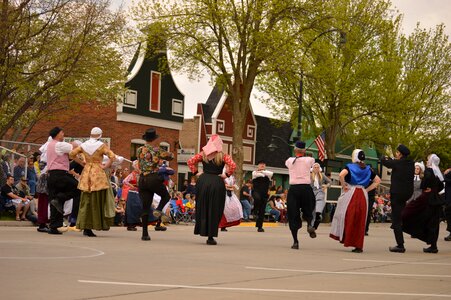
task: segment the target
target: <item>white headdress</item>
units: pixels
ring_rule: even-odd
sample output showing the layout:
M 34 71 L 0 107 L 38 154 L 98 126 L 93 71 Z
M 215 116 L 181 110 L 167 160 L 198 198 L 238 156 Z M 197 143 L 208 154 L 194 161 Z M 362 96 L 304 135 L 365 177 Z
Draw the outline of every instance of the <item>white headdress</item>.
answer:
M 364 152 L 360 149 L 354 149 L 352 153 L 352 162 L 355 163 L 364 162 L 365 158 L 365 156 Z
M 444 178 L 441 172 L 439 167 L 440 159 L 436 154 L 431 154 L 427 162 L 427 166 L 433 169 L 434 175 L 440 179 L 440 181 L 444 181 Z
M 425 166 L 423 162 L 422 161 L 420 162 L 415 162 L 415 166 L 418 166 L 421 170 L 423 173 L 425 169 Z

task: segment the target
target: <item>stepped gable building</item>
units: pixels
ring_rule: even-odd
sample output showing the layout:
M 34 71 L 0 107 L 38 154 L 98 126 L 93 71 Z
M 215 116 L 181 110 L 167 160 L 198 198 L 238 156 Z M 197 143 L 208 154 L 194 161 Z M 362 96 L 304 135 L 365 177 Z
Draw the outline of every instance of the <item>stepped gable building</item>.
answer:
M 231 108 L 231 101 L 217 84 L 212 90 L 205 104 L 198 104 L 197 109 L 197 114 L 191 119 L 185 119 L 180 139 L 181 148 L 178 152 L 178 160 L 179 180 L 188 179 L 191 175 L 185 163 L 193 154 L 198 153 L 207 142 L 209 137 L 213 134 L 218 134 L 223 140 L 223 150 L 225 153 L 232 154 L 233 135 L 233 120 Z M 281 127 L 278 126 L 268 118 L 254 115 L 252 108 L 251 106 L 246 116 L 246 121 L 243 133 L 243 145 L 244 161 L 243 166 L 244 174 L 244 178 L 249 178 L 251 174 L 256 168 L 256 164 L 259 160 L 263 159 L 267 161 L 268 169 L 275 171 L 275 183 L 282 184 L 287 177 L 288 171 L 285 167 L 284 163 L 289 154 L 290 149 L 288 145 L 283 143 L 276 145 L 281 148 L 275 152 L 271 152 L 268 147 L 272 140 L 272 135 L 275 135 L 288 141 L 292 131 L 290 122 L 282 122 Z
M 142 44 L 137 51 L 129 68 L 129 74 L 125 83 L 126 91 L 121 100 L 116 105 L 100 106 L 94 102 L 82 106 L 76 111 L 66 111 L 49 119 L 38 122 L 29 135 L 26 141 L 42 143 L 46 141 L 49 130 L 56 125 L 62 127 L 68 141 L 76 139 L 84 140 L 89 137 L 91 128 L 97 126 L 103 130 L 103 138 L 114 152 L 131 160 L 135 159 L 136 149 L 144 143 L 142 136 L 146 129 L 152 127 L 156 129 L 159 137 L 154 143 L 164 147 L 169 151 L 173 152 L 176 158 L 180 132 L 182 128 L 184 116 L 184 96 L 177 87 L 171 74 L 160 71 L 160 59 L 166 59 L 166 51 L 159 51 L 152 57 L 147 56 L 146 44 Z M 177 165 L 176 160 L 168 164 L 177 171 Z
M 213 89 L 205 104 L 199 103 L 197 107 L 197 112 L 193 119 L 185 119 L 180 139 L 182 148 L 179 152 L 179 178 L 189 178 L 191 175 L 186 165 L 187 159 L 194 154 L 199 152 L 206 143 L 212 134 L 218 134 L 224 142 L 223 147 L 224 153 L 232 154 L 233 134 L 233 120 L 231 108 L 232 103 L 222 88 L 217 84 Z M 247 119 L 244 127 L 243 136 L 244 170 L 253 170 L 255 162 L 255 152 L 257 131 L 256 120 L 251 107 L 246 116 L 242 117 Z

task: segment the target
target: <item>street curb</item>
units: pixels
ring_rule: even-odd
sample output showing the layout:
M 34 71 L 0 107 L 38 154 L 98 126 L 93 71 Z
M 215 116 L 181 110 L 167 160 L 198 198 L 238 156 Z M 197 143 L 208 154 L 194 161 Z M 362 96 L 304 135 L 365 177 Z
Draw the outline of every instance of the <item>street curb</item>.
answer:
M 0 226 L 9 227 L 34 227 L 33 223 L 30 221 L 22 221 L 8 220 L 3 220 L 1 221 L 0 222 Z

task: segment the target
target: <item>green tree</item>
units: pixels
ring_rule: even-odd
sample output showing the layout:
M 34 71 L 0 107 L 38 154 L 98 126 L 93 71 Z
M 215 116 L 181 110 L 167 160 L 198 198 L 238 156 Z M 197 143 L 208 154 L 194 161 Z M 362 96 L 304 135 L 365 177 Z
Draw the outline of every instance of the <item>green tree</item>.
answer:
M 300 71 L 304 71 L 305 98 L 302 109 L 304 134 L 311 137 L 326 130 L 326 147 L 329 158 L 334 158 L 335 145 L 337 138 L 341 139 L 346 147 L 368 145 L 375 145 L 381 153 L 387 145 L 395 149 L 398 143 L 404 143 L 412 149 L 414 158 L 425 159 L 428 153 L 435 152 L 442 158 L 443 167 L 449 166 L 450 127 L 450 82 L 451 47 L 442 24 L 431 30 L 417 28 L 411 35 L 407 36 L 400 33 L 401 15 L 392 14 L 389 1 L 349 0 L 333 1 L 334 6 L 326 8 L 330 15 L 329 26 L 319 32 L 308 32 L 302 36 L 299 44 L 297 70 L 288 65 L 280 67 L 275 77 L 269 76 L 260 81 L 262 89 L 268 92 L 271 96 L 267 102 L 277 114 L 286 115 L 293 123 L 297 122 Z
M 200 71 L 207 70 L 214 81 L 220 83 L 231 100 L 234 130 L 232 155 L 238 166 L 236 174 L 237 180 L 241 185 L 243 156 L 242 148 L 245 117 L 249 110 L 250 96 L 257 77 L 267 72 L 274 71 L 274 61 L 289 60 L 298 35 L 315 27 L 325 18 L 320 12 L 321 6 L 317 1 L 295 1 L 273 0 L 256 1 L 210 0 L 191 0 L 189 1 L 141 1 L 133 13 L 139 17 L 141 27 L 153 31 L 150 35 L 164 35 L 171 58 L 170 64 L 172 69 L 185 72 L 193 77 L 198 76 Z
M 396 40 L 400 20 L 398 16 L 391 14 L 389 1 L 357 0 L 325 1 L 325 9 L 330 17 L 326 23 L 319 30 L 307 32 L 299 37 L 297 63 L 280 67 L 275 76 L 265 78 L 259 85 L 272 96 L 266 101 L 277 114 L 290 116 L 293 121 L 298 122 L 297 118 L 299 105 L 299 80 L 303 75 L 304 99 L 302 107 L 303 125 L 303 133 L 308 137 L 317 136 L 322 130 L 326 132 L 325 146 L 329 158 L 335 158 L 335 145 L 338 137 L 349 143 L 361 143 L 369 141 L 355 138 L 363 136 L 364 129 L 358 127 L 359 121 L 371 120 L 380 114 L 391 110 L 387 100 L 381 97 L 381 88 L 391 84 L 398 61 L 396 54 Z
M 393 109 L 389 113 L 379 115 L 378 134 L 374 134 L 372 138 L 378 145 L 389 144 L 394 148 L 398 142 L 409 145 L 416 159 L 426 159 L 427 155 L 433 152 L 437 153 L 442 159 L 443 167 L 447 168 L 450 164 L 451 134 L 451 45 L 448 37 L 444 32 L 444 25 L 438 25 L 433 29 L 421 29 L 418 24 L 416 28 L 409 36 L 401 35 L 397 43 L 397 51 L 400 63 L 393 79 L 393 84 L 385 92 L 385 96 L 389 99 Z
M 115 103 L 118 92 L 122 89 L 125 76 L 125 72 L 118 46 L 125 24 L 125 19 L 121 11 L 111 12 L 109 8 L 110 2 L 106 0 L 61 0 L 51 1 L 41 0 L 13 1 L 3 0 L 0 7 L 0 139 L 12 128 L 29 130 L 43 113 L 43 109 L 56 111 L 71 104 L 95 99 L 105 103 Z

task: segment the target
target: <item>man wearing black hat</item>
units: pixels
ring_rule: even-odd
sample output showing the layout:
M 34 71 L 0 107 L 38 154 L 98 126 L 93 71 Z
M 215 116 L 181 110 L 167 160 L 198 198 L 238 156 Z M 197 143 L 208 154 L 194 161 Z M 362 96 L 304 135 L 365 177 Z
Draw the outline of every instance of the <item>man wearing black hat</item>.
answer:
M 142 234 L 142 240 L 146 241 L 151 239 L 148 233 L 148 220 L 150 208 L 155 193 L 161 197 L 159 204 L 153 214 L 159 218 L 164 217 L 164 214 L 161 212 L 163 208 L 169 201 L 170 197 L 162 177 L 158 173 L 160 165 L 160 161 L 164 160 L 168 161 L 173 159 L 172 153 L 164 151 L 164 150 L 158 147 L 154 147 L 150 144 L 159 137 L 158 136 L 154 128 L 148 128 L 142 138 L 146 141 L 145 145 L 138 148 L 137 155 L 140 172 L 139 181 L 138 183 L 139 193 L 143 206 L 143 210 L 141 218 L 143 231 Z
M 385 157 L 381 159 L 381 163 L 386 167 L 392 169 L 391 176 L 390 197 L 391 201 L 392 215 L 391 214 L 392 223 L 391 228 L 393 229 L 397 245 L 393 247 L 389 247 L 389 251 L 394 252 L 403 253 L 405 252 L 403 235 L 401 214 L 406 205 L 406 201 L 410 198 L 413 193 L 414 185 L 414 172 L 415 168 L 413 160 L 407 159 L 411 151 L 404 145 L 400 144 L 397 148 L 395 159 L 392 159 Z
M 302 227 L 301 210 L 302 212 L 302 216 L 307 222 L 307 231 L 311 238 L 316 238 L 315 228 L 311 226 L 313 217 L 312 213 L 315 208 L 315 196 L 311 184 L 310 170 L 315 162 L 315 158 L 305 156 L 305 142 L 301 141 L 296 141 L 294 149 L 295 157 L 291 157 L 286 160 L 285 164 L 289 171 L 289 181 L 290 185 L 287 197 L 287 212 L 290 230 L 293 238 L 293 242 L 292 249 L 299 249 L 299 242 L 297 236 L 298 230 Z
M 268 193 L 271 177 L 272 179 L 273 172 L 266 170 L 266 162 L 262 160 L 258 162 L 257 170 L 252 172 L 252 183 L 253 185 L 252 196 L 254 200 L 254 214 L 257 214 L 256 227 L 258 228 L 258 232 L 264 232 L 263 226 L 263 222 L 264 218 L 266 205 L 268 201 Z
M 69 173 L 69 153 L 73 148 L 71 144 L 64 142 L 64 133 L 62 129 L 58 127 L 55 127 L 49 131 L 49 135 L 52 139 L 47 146 L 47 151 L 48 187 L 50 204 L 50 228 L 48 232 L 50 234 L 60 234 L 62 233 L 57 229 L 63 227 L 64 202 L 74 197 L 77 192 L 78 181 Z M 80 164 L 84 163 L 77 159 Z

